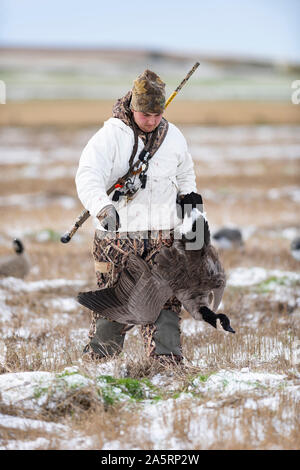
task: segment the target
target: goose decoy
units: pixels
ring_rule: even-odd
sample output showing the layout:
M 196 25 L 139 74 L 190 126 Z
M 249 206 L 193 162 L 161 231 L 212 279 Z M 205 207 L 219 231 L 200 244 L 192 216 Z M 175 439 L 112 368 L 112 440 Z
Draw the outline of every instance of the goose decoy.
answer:
M 240 230 L 236 228 L 234 228 L 224 227 L 219 230 L 213 234 L 213 239 L 216 243 L 218 247 L 224 249 L 224 250 L 229 249 L 231 249 L 243 247 L 244 244 L 242 234 Z
M 126 265 L 121 274 L 115 287 L 99 290 L 79 293 L 77 299 L 80 304 L 98 313 L 107 319 L 126 324 L 145 324 L 154 323 L 158 317 L 166 301 L 171 297 L 175 295 L 192 317 L 198 320 L 204 320 L 216 328 L 218 319 L 224 330 L 234 333 L 227 315 L 215 313 L 222 299 L 226 281 L 225 273 L 216 251 L 210 242 L 210 235 L 208 223 L 203 213 L 196 208 L 193 201 L 191 210 L 184 213 L 183 223 L 176 234 L 173 245 L 169 248 L 163 247 L 155 257 L 154 264 L 152 270 L 141 257 L 132 254 L 128 256 Z M 182 207 L 189 197 L 187 197 L 181 201 Z M 200 243 L 201 248 L 197 249 Z
M 291 245 L 290 247 L 291 253 L 294 259 L 300 261 L 300 237 L 296 237 L 291 243 Z
M 25 252 L 23 243 L 18 239 L 13 239 L 13 245 L 16 255 L 7 256 L 0 258 L 0 277 L 9 277 L 24 278 L 28 273 L 30 269 L 30 264 L 28 256 Z

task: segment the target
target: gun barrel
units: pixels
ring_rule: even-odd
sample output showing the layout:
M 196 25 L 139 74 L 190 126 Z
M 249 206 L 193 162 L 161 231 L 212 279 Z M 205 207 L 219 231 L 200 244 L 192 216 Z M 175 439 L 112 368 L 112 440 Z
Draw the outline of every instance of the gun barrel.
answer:
M 196 62 L 192 68 L 188 73 L 186 76 L 178 86 L 175 91 L 176 93 L 177 94 L 186 83 L 188 81 L 192 74 L 193 74 L 200 64 L 199 62 Z
M 69 231 L 62 235 L 61 239 L 60 239 L 62 243 L 68 243 L 77 231 L 80 226 L 90 217 L 90 214 L 88 210 L 84 210 L 78 217 L 75 222 L 71 229 Z

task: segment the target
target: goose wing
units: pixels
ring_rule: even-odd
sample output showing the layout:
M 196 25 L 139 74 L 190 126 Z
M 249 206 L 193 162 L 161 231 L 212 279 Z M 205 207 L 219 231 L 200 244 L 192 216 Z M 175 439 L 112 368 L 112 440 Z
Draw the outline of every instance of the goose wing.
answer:
M 157 319 L 162 308 L 165 303 L 172 295 L 172 291 L 166 280 L 158 276 L 153 276 L 151 270 L 145 261 L 141 257 L 131 254 L 128 259 L 126 270 L 133 280 L 131 285 L 128 284 L 128 278 L 121 276 L 120 281 L 116 287 L 116 293 L 119 298 L 123 298 L 127 303 L 130 317 L 135 324 L 142 324 L 153 323 Z
M 225 273 L 217 252 L 212 245 L 204 243 L 203 247 L 199 250 L 185 250 L 181 242 L 175 242 L 171 248 L 163 248 L 155 259 L 156 265 L 154 269 L 158 274 L 166 280 L 172 289 L 173 293 L 183 305 L 186 310 L 197 320 L 203 320 L 198 310 L 203 306 L 211 306 L 213 301 L 213 308 L 216 309 L 221 301 L 226 281 Z M 207 223 L 207 239 L 209 242 L 209 229 Z
M 180 250 L 175 246 L 169 247 L 171 248 L 163 247 L 160 251 L 155 258 L 155 265 L 153 269 L 153 274 L 166 281 L 174 293 L 180 289 L 184 290 L 189 288 L 191 282 L 190 271 L 185 253 Z
M 127 262 L 126 267 L 122 272 L 118 281 L 115 287 L 95 291 L 83 292 L 79 293 L 77 299 L 79 303 L 92 310 L 100 314 L 107 319 L 126 324 L 145 324 L 155 322 L 164 304 L 171 297 L 172 292 L 167 283 L 158 277 L 152 277 L 150 268 L 140 257 L 133 255 L 129 255 Z

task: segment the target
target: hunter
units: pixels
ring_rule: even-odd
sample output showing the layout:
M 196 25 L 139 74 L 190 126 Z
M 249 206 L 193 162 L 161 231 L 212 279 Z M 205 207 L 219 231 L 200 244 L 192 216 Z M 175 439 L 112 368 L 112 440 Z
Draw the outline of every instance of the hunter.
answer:
M 178 128 L 163 117 L 165 106 L 165 85 L 158 75 L 147 69 L 134 81 L 133 89 L 115 103 L 112 115 L 88 142 L 82 153 L 76 177 L 77 192 L 82 203 L 94 219 L 95 229 L 93 252 L 98 288 L 114 287 L 124 266 L 129 253 L 140 255 L 152 267 L 155 256 L 163 246 L 171 246 L 174 240 L 174 228 L 182 222 L 178 214 L 176 201 L 191 192 L 197 192 L 193 162 L 184 137 Z M 155 323 L 141 326 L 141 331 L 147 356 L 163 362 L 171 362 L 180 363 L 183 358 L 180 337 L 180 321 L 181 303 L 173 296 L 167 301 Z M 125 335 L 131 326 L 107 320 L 93 311 L 88 343 L 83 350 L 84 357 L 93 360 L 101 360 L 122 352 Z M 115 184 L 137 161 L 142 160 L 146 155 L 145 164 L 126 184 Z M 114 184 L 115 189 L 109 196 L 106 191 Z

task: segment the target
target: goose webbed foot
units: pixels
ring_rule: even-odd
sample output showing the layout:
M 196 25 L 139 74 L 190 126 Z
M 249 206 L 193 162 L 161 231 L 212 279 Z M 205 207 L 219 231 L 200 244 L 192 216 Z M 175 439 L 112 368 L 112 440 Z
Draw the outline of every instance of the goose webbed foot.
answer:
M 223 329 L 232 333 L 236 333 L 235 332 L 232 327 L 231 327 L 229 318 L 224 314 L 216 314 L 211 310 L 207 307 L 204 306 L 200 308 L 200 312 L 202 316 L 204 321 L 208 322 L 210 324 L 215 328 L 217 328 L 217 320 L 219 319 L 220 322 Z

